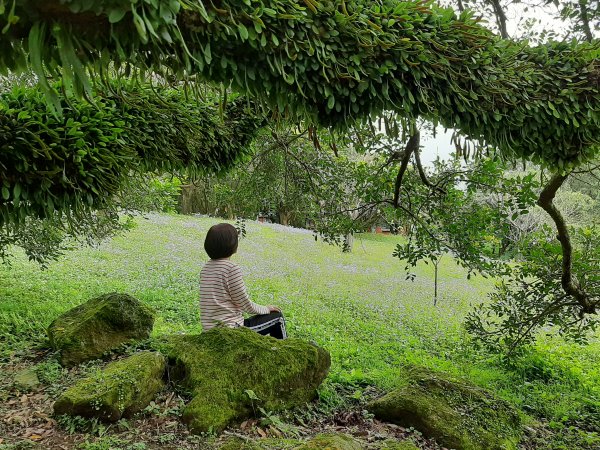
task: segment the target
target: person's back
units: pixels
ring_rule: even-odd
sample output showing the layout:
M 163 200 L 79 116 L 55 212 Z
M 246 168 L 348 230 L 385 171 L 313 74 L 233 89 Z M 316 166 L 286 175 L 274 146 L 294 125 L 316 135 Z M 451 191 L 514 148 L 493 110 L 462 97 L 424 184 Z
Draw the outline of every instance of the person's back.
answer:
M 285 322 L 279 308 L 275 306 L 261 306 L 251 301 L 247 294 L 240 267 L 228 259 L 237 251 L 238 241 L 237 230 L 230 224 L 224 223 L 212 226 L 206 236 L 204 247 L 211 259 L 205 264 L 200 273 L 200 307 L 202 330 L 206 331 L 220 324 L 231 327 L 246 326 L 260 333 L 280 338 L 286 338 Z M 243 312 L 256 315 L 248 319 L 244 319 Z
M 220 323 L 229 327 L 243 326 L 244 322 L 242 312 L 265 315 L 271 312 L 269 307 L 258 305 L 250 301 L 247 295 L 240 267 L 228 259 L 210 259 L 200 272 L 200 299 L 201 321 L 202 327 L 205 331 L 212 328 Z

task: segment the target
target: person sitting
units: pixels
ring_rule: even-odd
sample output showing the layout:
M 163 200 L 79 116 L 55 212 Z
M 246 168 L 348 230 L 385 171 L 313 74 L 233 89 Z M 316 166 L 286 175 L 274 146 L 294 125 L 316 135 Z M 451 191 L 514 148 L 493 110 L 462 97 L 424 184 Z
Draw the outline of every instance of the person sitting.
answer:
M 279 307 L 272 305 L 264 306 L 256 304 L 249 299 L 243 279 L 241 268 L 229 259 L 238 249 L 238 233 L 235 227 L 226 223 L 222 223 L 212 226 L 205 237 L 204 247 L 210 259 L 200 271 L 200 306 L 202 330 L 206 331 L 220 324 L 231 327 L 245 326 L 263 335 L 269 335 L 282 340 L 287 337 L 284 318 Z M 242 312 L 255 315 L 244 320 Z

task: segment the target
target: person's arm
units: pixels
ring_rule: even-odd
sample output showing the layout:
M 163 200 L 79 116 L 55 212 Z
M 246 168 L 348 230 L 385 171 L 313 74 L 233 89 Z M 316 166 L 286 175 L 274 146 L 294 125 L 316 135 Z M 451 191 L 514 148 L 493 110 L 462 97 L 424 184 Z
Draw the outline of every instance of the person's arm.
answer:
M 244 312 L 252 314 L 269 314 L 271 311 L 271 307 L 259 305 L 250 300 L 246 290 L 245 284 L 243 280 L 241 268 L 238 266 L 234 266 L 228 277 L 228 287 L 231 298 L 234 304 Z

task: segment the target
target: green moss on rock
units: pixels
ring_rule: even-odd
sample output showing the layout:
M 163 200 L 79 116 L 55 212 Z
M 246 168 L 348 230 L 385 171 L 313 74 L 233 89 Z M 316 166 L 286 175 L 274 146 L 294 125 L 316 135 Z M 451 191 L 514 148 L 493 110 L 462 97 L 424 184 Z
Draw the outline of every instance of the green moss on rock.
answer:
M 242 439 L 237 437 L 235 438 L 230 438 L 220 446 L 219 445 L 219 450 L 264 450 L 261 446 L 252 441 Z
M 384 442 L 380 449 L 381 450 L 420 450 L 419 447 L 412 442 L 408 440 L 404 440 L 402 441 L 388 441 Z
M 111 363 L 104 369 L 80 381 L 66 391 L 54 404 L 54 414 L 66 414 L 74 416 L 96 417 L 106 421 L 116 421 L 123 417 L 128 417 L 147 406 L 154 397 L 164 386 L 163 378 L 166 366 L 165 358 L 161 354 L 153 352 L 143 352 L 121 360 Z
M 280 438 L 263 438 L 250 440 L 237 437 L 232 437 L 212 446 L 208 444 L 201 448 L 207 448 L 222 450 L 296 450 L 302 442 L 298 439 Z
M 98 358 L 104 353 L 117 347 L 127 341 L 145 339 L 149 337 L 154 323 L 154 312 L 148 307 L 133 297 L 126 294 L 110 293 L 93 299 L 66 312 L 54 320 L 48 330 L 51 346 L 61 354 L 61 364 L 68 366 L 76 365 L 84 361 Z
M 14 386 L 21 390 L 28 391 L 32 390 L 38 387 L 40 383 L 35 367 L 30 367 L 19 372 L 15 375 L 14 380 Z
M 321 434 L 317 435 L 296 449 L 299 450 L 362 450 L 363 446 L 350 435 L 338 433 L 330 433 L 326 434 Z
M 246 328 L 232 329 L 218 326 L 204 334 L 168 337 L 156 343 L 157 347 L 167 355 L 171 366 L 170 379 L 178 381 L 194 396 L 183 412 L 183 419 L 193 433 L 222 430 L 231 423 L 251 417 L 260 406 L 269 411 L 278 411 L 305 404 L 315 398 L 316 390 L 326 376 L 330 365 L 329 353 L 315 345 L 296 339 L 279 340 L 266 336 L 262 336 Z
M 429 437 L 435 438 L 443 446 L 464 450 L 501 450 L 516 449 L 521 433 L 520 424 L 520 416 L 514 407 L 485 390 L 463 380 L 444 374 L 430 371 L 421 367 L 410 367 L 404 372 L 401 386 L 383 397 L 370 403 L 367 408 L 377 419 L 417 429 Z

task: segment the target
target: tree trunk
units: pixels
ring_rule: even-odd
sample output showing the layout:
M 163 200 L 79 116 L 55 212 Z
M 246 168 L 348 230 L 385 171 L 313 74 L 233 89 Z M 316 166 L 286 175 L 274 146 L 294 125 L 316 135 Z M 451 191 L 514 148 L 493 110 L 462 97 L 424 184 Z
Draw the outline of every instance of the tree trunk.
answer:
M 581 307 L 582 313 L 596 313 L 596 304 L 591 302 L 589 296 L 581 287 L 576 277 L 572 272 L 572 264 L 573 250 L 569 232 L 566 222 L 560 211 L 555 207 L 553 201 L 558 190 L 562 185 L 569 175 L 554 174 L 540 194 L 537 204 L 548 213 L 554 222 L 557 230 L 558 236 L 557 236 L 562 248 L 562 272 L 561 283 L 565 293 L 572 296 L 578 303 Z
M 507 20 L 506 15 L 499 0 L 489 0 L 492 7 L 494 11 L 496 17 L 496 21 L 499 28 L 500 34 L 503 39 L 509 39 L 509 37 L 506 24 Z
M 279 221 L 281 225 L 288 226 L 289 226 L 289 223 L 292 213 L 288 211 L 281 211 L 281 209 L 278 213 L 279 217 Z
M 343 251 L 346 252 L 352 252 L 353 248 L 354 241 L 354 237 L 353 233 L 350 232 L 345 235 L 344 242 L 344 246 Z
M 590 27 L 588 9 L 587 0 L 579 0 L 580 17 L 585 37 L 588 42 L 593 42 L 593 35 Z

